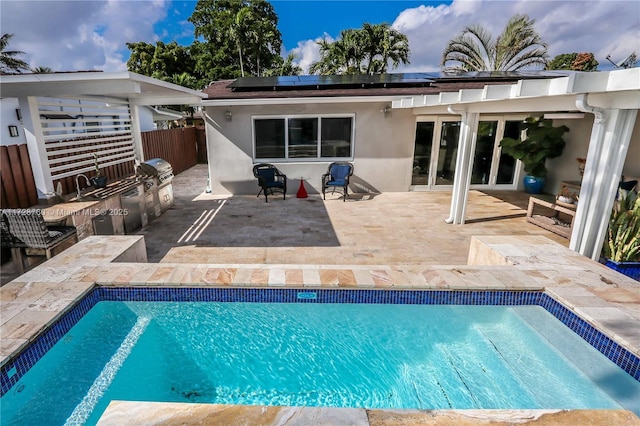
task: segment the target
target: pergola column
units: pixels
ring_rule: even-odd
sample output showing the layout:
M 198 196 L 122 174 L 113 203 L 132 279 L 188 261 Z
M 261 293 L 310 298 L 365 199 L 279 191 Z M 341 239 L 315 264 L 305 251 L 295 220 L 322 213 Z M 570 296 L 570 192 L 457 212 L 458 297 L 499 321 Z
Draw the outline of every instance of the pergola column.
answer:
M 22 123 L 27 145 L 33 175 L 39 199 L 53 198 L 55 190 L 47 156 L 43 132 L 39 112 L 37 98 L 29 96 L 30 97 L 18 97 L 19 103 L 22 114 Z
M 594 113 L 596 117 L 593 125 L 581 188 L 580 196 L 573 224 L 573 228 L 569 247 L 573 250 L 594 260 L 598 260 L 605 237 L 610 216 L 630 143 L 632 133 L 638 110 L 622 110 L 618 109 L 608 110 L 587 107 L 582 110 Z M 585 104 L 584 98 L 578 102 Z
M 140 123 L 140 110 L 141 106 L 133 103 L 129 99 L 129 106 L 131 121 L 131 131 L 136 159 L 141 163 L 145 161 L 141 132 Z
M 446 223 L 459 224 L 464 224 L 469 189 L 473 165 L 473 161 L 475 149 L 478 121 L 478 113 L 457 112 L 450 108 L 449 113 L 454 113 L 461 114 L 461 124 L 453 185 L 450 213 L 450 217 L 445 220 Z

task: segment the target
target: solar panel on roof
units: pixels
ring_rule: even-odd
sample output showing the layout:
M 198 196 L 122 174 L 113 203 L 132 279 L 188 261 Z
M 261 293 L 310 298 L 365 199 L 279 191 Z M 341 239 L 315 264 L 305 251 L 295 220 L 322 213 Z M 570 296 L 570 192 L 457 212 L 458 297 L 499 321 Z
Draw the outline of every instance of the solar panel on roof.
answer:
M 323 89 L 334 88 L 358 88 L 381 87 L 418 86 L 428 86 L 434 81 L 430 75 L 422 73 L 411 73 L 403 74 L 379 74 L 369 75 L 365 74 L 347 75 L 312 75 L 269 77 L 243 77 L 239 78 L 228 86 L 234 91 L 253 90 L 297 90 L 305 88 Z
M 436 82 L 467 81 L 489 81 L 512 80 L 524 78 L 547 78 L 560 76 L 557 71 L 485 71 L 463 72 L 441 72 L 378 74 L 369 75 L 365 74 L 347 75 L 313 75 L 262 77 L 243 77 L 239 78 L 228 86 L 234 91 L 246 91 L 310 90 L 362 88 L 419 87 L 429 86 Z

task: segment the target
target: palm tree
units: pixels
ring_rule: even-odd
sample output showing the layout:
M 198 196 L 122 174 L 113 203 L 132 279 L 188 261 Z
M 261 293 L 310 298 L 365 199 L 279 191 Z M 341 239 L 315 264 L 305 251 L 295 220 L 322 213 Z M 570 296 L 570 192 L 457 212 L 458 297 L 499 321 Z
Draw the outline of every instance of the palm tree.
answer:
M 368 57 L 369 61 L 366 71 L 367 74 L 380 73 L 386 73 L 389 65 L 390 60 L 394 68 L 397 68 L 401 63 L 405 64 L 409 64 L 409 53 L 408 40 L 407 36 L 392 28 L 387 24 L 381 24 L 373 25 L 366 23 L 363 26 L 363 30 L 366 35 L 365 40 L 366 45 L 369 51 Z
M 502 33 L 494 40 L 489 32 L 480 25 L 466 27 L 462 33 L 448 43 L 443 53 L 441 65 L 444 70 L 469 71 L 513 71 L 530 66 L 545 66 L 548 57 L 547 45 L 533 27 L 535 20 L 531 19 L 526 15 L 514 15 L 508 22 Z M 448 62 L 455 62 L 453 66 L 446 67 Z
M 29 65 L 24 61 L 15 57 L 26 53 L 25 52 L 19 51 L 8 51 L 6 49 L 10 40 L 15 34 L 3 34 L 0 38 L 0 72 L 2 73 L 21 72 L 21 70 L 30 70 Z
M 53 71 L 50 67 L 46 67 L 41 66 L 34 68 L 31 71 L 34 73 L 53 73 Z
M 407 64 L 409 56 L 408 40 L 405 35 L 393 29 L 387 24 L 371 24 L 365 23 L 361 29 L 350 29 L 342 31 L 339 39 L 333 42 L 329 42 L 325 39 L 319 42 L 321 59 L 311 65 L 309 72 L 313 74 L 318 73 L 323 75 L 336 74 L 371 74 L 387 72 L 390 61 L 395 69 L 401 63 Z

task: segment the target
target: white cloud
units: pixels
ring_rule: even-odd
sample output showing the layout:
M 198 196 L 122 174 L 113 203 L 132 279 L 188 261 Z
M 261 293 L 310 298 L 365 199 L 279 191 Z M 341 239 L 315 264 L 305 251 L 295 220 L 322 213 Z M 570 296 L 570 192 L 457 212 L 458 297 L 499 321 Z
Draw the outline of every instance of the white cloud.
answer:
M 320 59 L 320 55 L 318 42 L 325 39 L 329 42 L 333 42 L 335 40 L 331 36 L 325 33 L 322 37 L 319 37 L 314 40 L 309 40 L 299 41 L 296 48 L 294 48 L 288 53 L 293 53 L 295 57 L 294 63 L 301 67 L 304 73 L 307 73 L 309 68 L 312 64 Z
M 442 52 L 447 42 L 461 32 L 465 26 L 479 24 L 485 27 L 495 36 L 503 29 L 510 17 L 518 13 L 524 13 L 536 20 L 535 28 L 549 46 L 549 53 L 551 58 L 558 54 L 584 51 L 593 52 L 600 63 L 600 69 L 611 69 L 610 63 L 606 59 L 607 54 L 622 59 L 634 51 L 640 54 L 640 3 L 633 1 L 531 1 L 525 0 L 509 1 L 456 0 L 449 6 L 428 7 L 422 6 L 402 11 L 392 26 L 408 36 L 411 52 L 411 64 L 396 71 L 430 71 L 439 69 Z
M 153 43 L 158 39 L 154 32 L 154 24 L 166 17 L 168 4 L 165 0 L 145 1 L 122 1 L 118 0 L 98 1 L 25 1 L 4 0 L 0 2 L 0 25 L 2 32 L 15 34 L 10 43 L 11 50 L 20 50 L 26 53 L 22 58 L 33 67 L 49 67 L 55 71 L 88 70 L 120 71 L 126 69 L 127 50 L 126 43 L 144 41 Z
M 594 52 L 602 70 L 613 67 L 605 58 L 609 53 L 614 61 L 620 61 L 634 51 L 640 54 L 640 3 L 635 0 L 542 1 L 520 0 L 499 1 L 479 0 L 454 0 L 451 5 L 423 6 L 404 10 L 396 18 L 393 27 L 408 35 L 411 52 L 411 63 L 394 71 L 437 71 L 444 46 L 467 25 L 481 24 L 497 36 L 510 17 L 517 13 L 525 13 L 536 20 L 535 28 L 548 44 L 551 57 L 561 53 L 588 51 Z M 153 43 L 166 36 L 166 28 L 157 33 L 154 26 L 166 19 L 171 6 L 175 15 L 179 7 L 184 11 L 191 7 L 191 3 L 166 0 L 0 0 L 0 27 L 3 33 L 14 33 L 9 48 L 26 52 L 22 58 L 33 67 L 42 66 L 58 71 L 99 69 L 106 71 L 125 70 L 129 51 L 125 43 L 142 41 Z M 317 39 L 310 38 L 299 41 L 291 51 L 298 56 L 295 61 L 306 71 L 312 63 L 319 59 L 319 50 L 316 41 L 324 37 L 320 34 Z M 180 33 L 172 35 L 175 40 L 193 33 L 193 25 L 182 19 L 172 22 Z M 324 34 L 330 41 L 339 34 Z M 356 25 L 345 24 L 345 28 L 359 26 L 360 19 Z

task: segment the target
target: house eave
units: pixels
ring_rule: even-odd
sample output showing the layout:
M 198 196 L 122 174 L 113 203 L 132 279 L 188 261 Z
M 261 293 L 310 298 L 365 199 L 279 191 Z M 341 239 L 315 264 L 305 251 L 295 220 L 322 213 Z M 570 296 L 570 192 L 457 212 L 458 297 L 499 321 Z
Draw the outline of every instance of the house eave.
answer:
M 289 98 L 257 98 L 235 99 L 223 99 L 203 100 L 201 105 L 207 107 L 249 106 L 264 105 L 296 105 L 313 103 L 314 104 L 337 104 L 360 103 L 393 102 L 402 98 L 400 95 L 390 95 L 388 96 L 355 96 L 333 97 L 311 97 Z
M 170 104 L 175 105 L 187 104 L 194 105 L 199 105 L 204 97 L 208 97 L 205 93 L 131 72 L 71 72 L 67 73 L 52 73 L 3 75 L 0 81 L 0 92 L 3 97 L 31 97 L 108 96 L 113 98 L 126 99 L 138 105 Z

